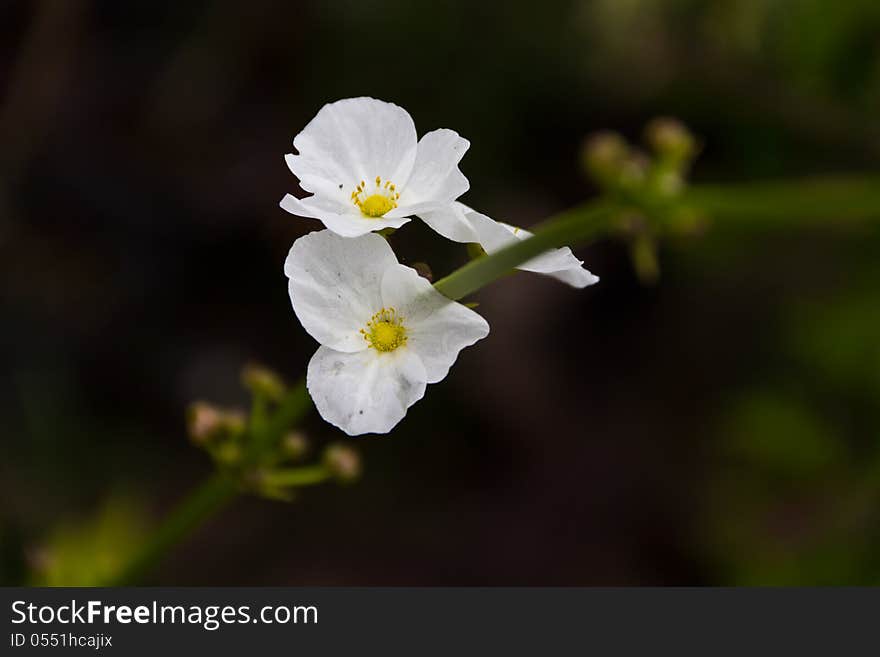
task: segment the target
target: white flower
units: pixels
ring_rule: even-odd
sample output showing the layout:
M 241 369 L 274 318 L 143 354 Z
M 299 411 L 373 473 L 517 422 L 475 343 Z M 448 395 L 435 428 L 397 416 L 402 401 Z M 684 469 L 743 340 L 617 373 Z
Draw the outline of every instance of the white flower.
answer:
M 473 311 L 441 295 L 413 269 L 400 264 L 384 238 L 370 233 L 356 238 L 344 238 L 325 230 L 300 237 L 292 246 L 284 266 L 293 309 L 307 332 L 321 344 L 308 365 L 307 387 L 321 416 L 350 435 L 389 432 L 405 415 L 408 407 L 423 397 L 427 384 L 442 381 L 461 350 L 489 334 L 488 323 Z
M 451 203 L 469 189 L 468 181 L 457 166 L 470 144 L 453 130 L 441 129 L 427 133 L 418 142 L 415 126 L 409 114 L 397 105 L 370 98 L 363 97 L 342 100 L 325 105 L 292 142 L 300 154 L 288 154 L 285 158 L 290 169 L 299 179 L 301 187 L 312 195 L 301 200 L 289 194 L 281 200 L 280 206 L 294 215 L 318 219 L 333 232 L 346 237 L 353 237 L 390 227 L 397 228 L 408 222 L 410 216 L 419 215 L 436 231 L 451 239 L 469 228 L 461 214 L 451 209 Z M 422 213 L 431 213 L 427 220 Z
M 478 243 L 489 255 L 519 240 L 523 240 L 533 236 L 531 232 L 505 223 L 496 221 L 457 201 L 451 210 L 466 219 L 471 233 L 462 232 L 461 238 L 454 241 Z M 518 269 L 550 276 L 577 288 L 581 288 L 597 283 L 599 278 L 583 267 L 583 261 L 577 259 L 569 247 L 549 250 L 519 265 Z

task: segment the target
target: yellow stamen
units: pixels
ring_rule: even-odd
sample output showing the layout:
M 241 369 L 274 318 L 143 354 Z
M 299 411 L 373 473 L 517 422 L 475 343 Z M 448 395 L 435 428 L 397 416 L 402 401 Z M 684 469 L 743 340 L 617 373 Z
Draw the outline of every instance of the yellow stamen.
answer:
M 381 176 L 376 176 L 375 181 L 376 189 L 371 193 L 367 193 L 365 181 L 361 181 L 351 195 L 351 201 L 361 212 L 365 216 L 371 218 L 378 218 L 383 216 L 391 210 L 397 207 L 400 193 L 396 191 L 396 186 L 389 180 L 384 180 L 384 187 Z
M 406 329 L 403 323 L 403 317 L 397 314 L 394 308 L 382 308 L 379 312 L 375 313 L 365 327 L 359 331 L 368 343 L 370 348 L 374 348 L 379 352 L 391 352 L 406 344 L 407 340 Z

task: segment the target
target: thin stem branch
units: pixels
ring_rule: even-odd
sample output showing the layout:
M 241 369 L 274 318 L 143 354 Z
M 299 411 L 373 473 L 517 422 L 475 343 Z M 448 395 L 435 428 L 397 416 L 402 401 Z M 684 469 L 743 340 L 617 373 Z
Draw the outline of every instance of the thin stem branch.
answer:
M 284 434 L 301 421 L 312 407 L 305 380 L 302 380 L 289 389 L 268 420 L 266 431 L 269 436 L 275 437 L 276 441 L 280 440 Z
M 869 219 L 880 219 L 880 175 L 853 174 L 734 184 L 695 185 L 687 189 L 681 202 L 694 207 L 705 213 L 715 225 L 746 229 L 782 227 L 789 228 L 802 228 L 812 225 L 854 224 Z

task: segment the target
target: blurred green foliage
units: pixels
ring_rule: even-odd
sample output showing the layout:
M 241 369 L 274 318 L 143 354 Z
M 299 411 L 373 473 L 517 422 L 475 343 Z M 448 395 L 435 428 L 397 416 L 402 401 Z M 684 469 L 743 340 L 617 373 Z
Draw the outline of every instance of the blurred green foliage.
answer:
M 66 521 L 57 526 L 46 539 L 31 551 L 30 558 L 32 569 L 31 585 L 44 586 L 97 586 L 112 581 L 138 547 L 144 542 L 149 528 L 143 506 L 130 497 L 116 496 L 108 498 L 91 518 Z
M 760 585 L 880 584 L 880 340 L 880 311 L 877 261 L 867 268 L 856 258 L 850 289 L 821 293 L 808 300 L 792 300 L 782 309 L 778 336 L 775 341 L 780 362 L 775 375 L 744 389 L 722 412 L 716 437 L 716 466 L 707 485 L 704 533 L 706 551 L 724 583 Z

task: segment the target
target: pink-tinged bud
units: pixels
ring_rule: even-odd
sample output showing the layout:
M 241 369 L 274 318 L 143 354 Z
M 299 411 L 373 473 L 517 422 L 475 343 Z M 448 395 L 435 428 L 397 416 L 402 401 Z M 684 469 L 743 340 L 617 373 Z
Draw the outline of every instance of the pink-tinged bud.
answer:
M 281 447 L 285 456 L 290 460 L 295 461 L 304 457 L 309 452 L 309 443 L 306 437 L 302 432 L 296 431 L 291 431 L 286 434 L 282 440 Z
M 347 446 L 340 444 L 336 444 L 328 447 L 325 451 L 323 457 L 323 461 L 325 466 L 330 472 L 335 479 L 341 483 L 350 483 L 355 481 L 360 477 L 361 471 L 361 461 L 357 452 L 353 449 Z
M 195 402 L 188 408 L 187 419 L 188 432 L 192 441 L 197 444 L 205 444 L 209 442 L 222 431 L 223 423 L 223 413 L 217 408 L 205 402 Z

